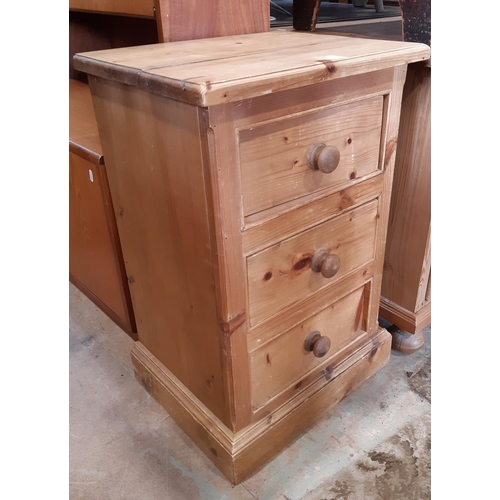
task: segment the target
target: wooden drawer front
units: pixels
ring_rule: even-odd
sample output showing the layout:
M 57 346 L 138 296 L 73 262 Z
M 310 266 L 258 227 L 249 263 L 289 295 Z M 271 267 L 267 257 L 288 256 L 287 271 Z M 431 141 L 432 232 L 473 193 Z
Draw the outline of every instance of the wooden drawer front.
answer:
M 328 187 L 343 185 L 378 169 L 383 110 L 383 96 L 376 97 L 336 107 L 331 107 L 289 118 L 281 119 L 239 132 L 240 152 L 244 213 L 247 216 Z M 310 146 L 319 142 L 337 148 L 340 154 L 340 160 L 336 169 L 330 173 L 308 168 L 307 157 Z
M 250 354 L 250 365 L 252 381 L 252 407 L 254 411 L 265 404 L 269 400 L 291 385 L 295 384 L 312 370 L 336 354 L 362 332 L 360 329 L 363 312 L 364 296 L 364 285 L 333 304 Z M 322 357 L 316 357 L 313 352 L 308 352 L 305 348 L 304 343 L 309 334 L 314 331 L 318 331 L 321 335 L 329 338 L 331 343 L 330 350 Z M 300 384 L 298 388 L 302 390 L 314 381 L 308 378 L 307 383 Z
M 330 285 L 357 268 L 373 259 L 378 215 L 378 199 L 368 203 L 325 222 L 293 237 L 287 239 L 247 258 L 248 294 L 250 317 L 250 325 L 254 326 L 286 307 L 301 301 L 322 288 Z M 314 272 L 311 268 L 311 258 L 319 248 L 325 248 L 332 254 L 336 254 L 340 259 L 339 271 L 332 278 L 326 278 L 319 272 Z

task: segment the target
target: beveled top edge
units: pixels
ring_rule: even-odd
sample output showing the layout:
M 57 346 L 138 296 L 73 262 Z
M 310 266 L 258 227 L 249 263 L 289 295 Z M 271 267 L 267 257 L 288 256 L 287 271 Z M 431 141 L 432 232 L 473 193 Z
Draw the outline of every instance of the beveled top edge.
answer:
M 74 55 L 74 68 L 95 76 L 138 87 L 145 90 L 199 106 L 207 106 L 237 101 L 283 90 L 425 60 L 430 59 L 430 49 L 426 44 L 339 36 L 328 34 L 272 31 L 263 33 L 158 44 L 83 53 Z

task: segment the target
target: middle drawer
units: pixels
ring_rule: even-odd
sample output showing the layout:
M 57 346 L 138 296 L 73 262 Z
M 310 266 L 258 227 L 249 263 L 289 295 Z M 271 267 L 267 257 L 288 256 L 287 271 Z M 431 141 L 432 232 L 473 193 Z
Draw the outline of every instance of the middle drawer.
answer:
M 324 222 L 301 233 L 280 242 L 247 258 L 248 293 L 250 328 L 294 304 L 298 304 L 310 295 L 332 284 L 373 259 L 378 221 L 378 198 Z

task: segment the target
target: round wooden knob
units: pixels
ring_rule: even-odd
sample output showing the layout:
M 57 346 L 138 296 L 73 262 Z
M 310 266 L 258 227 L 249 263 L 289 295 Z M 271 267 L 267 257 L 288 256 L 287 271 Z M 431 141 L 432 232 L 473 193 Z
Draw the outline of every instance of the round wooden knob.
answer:
M 334 171 L 339 164 L 340 158 L 340 153 L 337 147 L 333 146 L 327 146 L 323 143 L 314 143 L 309 149 L 307 155 L 307 163 L 309 168 L 313 170 L 319 170 L 325 173 L 330 173 Z
M 340 267 L 340 257 L 336 254 L 329 254 L 328 250 L 324 248 L 319 248 L 313 255 L 311 261 L 311 269 L 315 272 L 320 272 L 324 278 L 332 278 L 339 271 Z
M 312 331 L 306 339 L 304 345 L 305 350 L 309 352 L 313 352 L 314 356 L 320 358 L 326 355 L 329 350 L 331 346 L 331 342 L 329 338 L 321 335 L 319 331 Z

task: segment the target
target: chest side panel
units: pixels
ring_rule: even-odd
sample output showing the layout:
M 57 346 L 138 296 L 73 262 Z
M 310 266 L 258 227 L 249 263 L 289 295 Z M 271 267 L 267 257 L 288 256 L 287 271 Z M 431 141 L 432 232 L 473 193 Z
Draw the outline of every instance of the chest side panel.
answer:
M 109 180 L 137 324 L 139 340 L 203 403 L 224 422 L 228 421 L 222 374 L 215 292 L 212 245 L 209 224 L 198 108 L 120 84 L 91 77 L 90 80 L 103 148 L 107 164 Z

